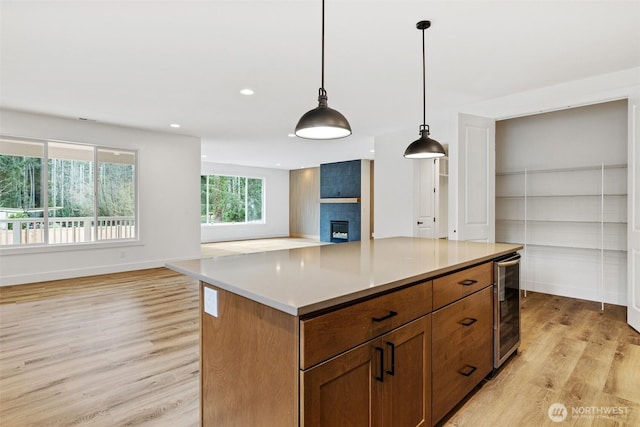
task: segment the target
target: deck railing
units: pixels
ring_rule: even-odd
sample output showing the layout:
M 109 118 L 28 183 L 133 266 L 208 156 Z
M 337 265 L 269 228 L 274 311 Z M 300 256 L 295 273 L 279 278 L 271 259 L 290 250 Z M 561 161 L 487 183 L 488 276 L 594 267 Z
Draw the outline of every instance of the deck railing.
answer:
M 135 238 L 135 217 L 119 216 L 117 217 L 98 217 L 96 222 L 93 217 L 49 217 L 48 222 L 48 229 L 45 235 L 45 220 L 41 218 L 22 218 L 0 219 L 0 246 L 15 246 L 37 244 L 62 244 Z

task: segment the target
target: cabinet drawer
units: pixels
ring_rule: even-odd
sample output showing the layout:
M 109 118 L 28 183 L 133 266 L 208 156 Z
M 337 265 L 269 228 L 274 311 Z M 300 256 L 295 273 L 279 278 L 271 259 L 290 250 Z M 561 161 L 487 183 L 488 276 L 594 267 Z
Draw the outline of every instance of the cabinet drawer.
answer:
M 430 312 L 432 308 L 432 282 L 428 281 L 370 299 L 301 321 L 300 326 L 300 363 L 301 369 L 305 369 L 362 343 Z
M 434 312 L 432 316 L 433 357 L 432 362 L 433 397 L 432 402 L 433 408 L 432 412 L 434 424 L 444 416 L 487 375 L 491 372 L 492 366 L 493 313 L 492 309 L 493 299 L 493 287 L 487 288 Z
M 435 279 L 433 282 L 433 309 L 435 310 L 473 293 L 493 283 L 493 263 L 489 262 Z

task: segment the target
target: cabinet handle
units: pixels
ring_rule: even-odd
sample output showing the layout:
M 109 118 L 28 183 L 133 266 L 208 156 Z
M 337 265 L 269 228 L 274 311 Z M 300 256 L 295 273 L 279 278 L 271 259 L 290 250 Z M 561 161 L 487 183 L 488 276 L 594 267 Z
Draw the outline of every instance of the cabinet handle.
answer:
M 470 286 L 477 283 L 478 282 L 477 280 L 469 279 L 467 280 L 466 280 L 459 282 L 458 283 L 463 286 Z
M 375 349 L 378 352 L 379 356 L 380 367 L 379 370 L 379 376 L 374 376 L 374 379 L 378 381 L 383 382 L 384 380 L 383 375 L 384 377 L 384 352 L 383 348 L 376 346 Z
M 372 318 L 372 321 L 377 322 L 381 322 L 397 315 L 398 313 L 394 311 L 389 311 L 389 313 L 385 316 L 379 318 L 375 317 Z
M 469 326 L 475 323 L 479 319 L 471 318 L 466 318 L 460 323 L 464 326 Z
M 458 373 L 466 377 L 468 377 L 474 372 L 477 370 L 477 367 L 475 367 L 470 365 L 466 365 L 464 369 Z
M 395 345 L 391 342 L 386 342 L 387 346 L 389 346 L 391 351 L 391 368 L 392 369 L 384 371 L 389 375 L 394 376 L 395 372 Z

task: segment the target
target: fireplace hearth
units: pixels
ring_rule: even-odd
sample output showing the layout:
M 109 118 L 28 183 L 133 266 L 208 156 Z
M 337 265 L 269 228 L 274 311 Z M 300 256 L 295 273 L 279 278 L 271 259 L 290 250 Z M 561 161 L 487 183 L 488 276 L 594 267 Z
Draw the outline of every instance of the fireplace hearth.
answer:
M 336 221 L 332 220 L 330 223 L 330 234 L 331 238 L 330 241 L 334 243 L 340 243 L 349 241 L 349 221 Z

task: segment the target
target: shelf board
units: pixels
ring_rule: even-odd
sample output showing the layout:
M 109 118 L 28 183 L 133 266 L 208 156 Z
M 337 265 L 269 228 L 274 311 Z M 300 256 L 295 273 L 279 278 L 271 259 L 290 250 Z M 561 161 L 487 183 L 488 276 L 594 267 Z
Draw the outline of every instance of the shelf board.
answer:
M 525 243 L 521 241 L 500 241 L 500 243 L 517 244 L 523 246 L 525 251 L 528 247 L 535 248 L 552 248 L 571 249 L 593 251 L 599 251 L 603 250 L 606 252 L 628 252 L 624 249 L 612 249 L 604 248 L 604 249 L 592 247 L 574 245 L 574 246 L 567 245 L 553 244 L 547 244 Z
M 589 220 L 564 220 L 542 219 L 527 219 L 526 222 L 529 223 L 549 223 L 588 224 L 602 224 L 609 225 L 607 224 L 627 225 L 627 222 L 617 221 L 611 221 Z M 515 223 L 524 224 L 526 220 L 522 219 L 496 219 L 496 223 Z
M 573 167 L 567 168 L 545 169 L 540 169 L 512 171 L 508 172 L 496 172 L 496 176 L 524 175 L 526 171 L 527 174 L 550 173 L 559 173 L 581 171 L 599 171 L 602 169 L 602 165 L 592 165 L 594 166 Z M 617 169 L 626 169 L 628 164 L 612 164 L 610 165 L 604 165 L 604 170 Z
M 515 199 L 534 198 L 567 198 L 590 197 L 602 197 L 603 194 L 597 194 L 593 193 L 591 194 L 560 194 L 554 195 L 550 194 L 544 195 L 528 195 L 526 196 L 522 195 L 496 196 L 496 199 Z M 612 193 L 610 194 L 604 194 L 604 198 L 605 197 L 625 197 L 629 196 L 625 193 Z
M 322 198 L 320 199 L 320 203 L 334 203 L 332 204 L 339 203 L 358 203 L 362 202 L 360 197 L 355 197 L 353 198 Z
M 528 247 L 549 248 L 579 249 L 578 250 L 600 251 L 602 250 L 606 252 L 628 252 L 624 249 L 611 249 L 605 248 L 603 249 L 594 247 L 578 246 L 563 245 L 557 244 L 558 245 L 550 244 L 541 244 L 529 243 L 524 246 Z

